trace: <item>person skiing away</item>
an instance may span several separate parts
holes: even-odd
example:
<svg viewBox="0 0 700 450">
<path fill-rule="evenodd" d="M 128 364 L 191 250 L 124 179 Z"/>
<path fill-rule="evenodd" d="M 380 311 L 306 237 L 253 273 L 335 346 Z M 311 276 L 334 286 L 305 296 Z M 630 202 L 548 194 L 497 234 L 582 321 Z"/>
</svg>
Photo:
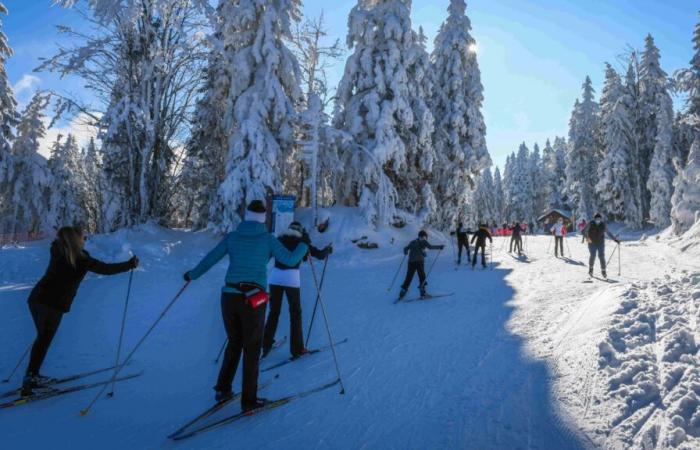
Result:
<svg viewBox="0 0 700 450">
<path fill-rule="evenodd" d="M 589 258 L 589 276 L 592 277 L 596 255 L 596 253 L 600 261 L 602 277 L 607 280 L 605 252 L 605 234 L 618 244 L 620 243 L 619 239 L 608 230 L 606 223 L 602 219 L 601 213 L 595 213 L 593 222 L 589 222 L 583 230 L 583 238 L 582 242 L 587 241 L 590 255 Z"/>
<path fill-rule="evenodd" d="M 519 223 L 515 222 L 512 228 L 509 228 L 511 235 L 510 245 L 509 249 L 509 253 L 513 252 L 514 245 L 517 252 L 520 257 L 522 253 L 522 229 Z"/>
<path fill-rule="evenodd" d="M 300 263 L 290 266 L 275 259 L 275 264 L 270 273 L 269 281 L 270 297 L 270 308 L 265 326 L 262 348 L 262 355 L 263 359 L 270 352 L 274 343 L 274 338 L 277 328 L 283 297 L 286 293 L 289 308 L 290 324 L 290 351 L 293 358 L 298 358 L 309 351 L 304 347 L 302 324 L 302 317 L 300 287 L 300 273 L 299 269 Z M 294 221 L 289 226 L 278 238 L 284 247 L 290 251 L 295 249 L 300 242 L 305 241 L 310 242 L 308 234 L 299 222 Z M 310 244 L 309 254 L 316 259 L 323 260 L 333 251 L 331 244 L 321 250 Z"/>
<path fill-rule="evenodd" d="M 457 265 L 461 265 L 461 261 L 462 251 L 464 247 L 466 249 L 467 261 L 471 260 L 470 252 L 470 248 L 468 235 L 473 233 L 464 227 L 462 222 L 459 222 L 456 230 L 451 232 L 450 235 L 454 236 L 455 235 L 457 236 L 458 250 L 458 256 Z"/>
<path fill-rule="evenodd" d="M 109 264 L 93 258 L 84 248 L 86 237 L 81 228 L 76 226 L 67 226 L 59 229 L 50 249 L 50 261 L 45 273 L 32 290 L 28 299 L 28 306 L 37 332 L 37 336 L 31 349 L 29 364 L 26 370 L 20 394 L 24 397 L 32 395 L 34 390 L 44 386 L 53 380 L 49 377 L 43 376 L 40 371 L 44 360 L 64 314 L 69 312 L 79 287 L 87 272 L 91 272 L 103 275 L 112 275 L 128 271 L 137 267 L 140 262 L 136 256 L 124 262 Z"/>
<path fill-rule="evenodd" d="M 529 222 L 528 225 L 528 234 L 533 235 L 535 234 L 535 227 L 533 223 L 531 222 Z"/>
<path fill-rule="evenodd" d="M 555 257 L 559 258 L 559 253 L 564 258 L 564 251 L 563 240 L 566 235 L 567 230 L 562 218 L 559 218 L 555 224 L 551 228 L 551 232 L 554 238 L 555 242 Z"/>
<path fill-rule="evenodd" d="M 444 249 L 444 245 L 433 245 L 428 242 L 428 236 L 426 231 L 422 230 L 418 233 L 418 238 L 410 242 L 403 250 L 404 255 L 408 255 L 408 260 L 407 273 L 399 295 L 399 300 L 404 298 L 416 272 L 418 273 L 419 281 L 419 289 L 421 298 L 427 297 L 426 288 L 426 277 L 424 265 L 424 261 L 426 256 L 426 249 L 436 250 L 440 250 Z"/>
<path fill-rule="evenodd" d="M 247 207 L 244 219 L 233 232 L 228 233 L 199 263 L 195 268 L 185 273 L 183 278 L 188 282 L 198 279 L 225 256 L 229 256 L 229 264 L 220 300 L 222 317 L 228 340 L 215 388 L 215 401 L 222 402 L 232 398 L 232 384 L 242 354 L 243 360 L 243 376 L 241 402 L 242 411 L 246 412 L 263 407 L 269 401 L 257 397 L 259 363 L 262 344 L 267 296 L 267 264 L 271 257 L 288 266 L 298 265 L 309 250 L 308 238 L 303 238 L 293 251 L 288 250 L 278 239 L 268 232 L 266 225 L 266 209 L 262 201 L 253 199 Z"/>
<path fill-rule="evenodd" d="M 476 242 L 474 249 L 472 260 L 472 271 L 475 267 L 476 263 L 478 254 L 480 248 L 482 255 L 482 265 L 484 269 L 488 266 L 486 265 L 485 250 L 486 242 L 487 238 L 492 244 L 493 240 L 491 234 L 485 224 L 481 224 L 478 230 L 473 235 L 471 242 L 473 244 Z"/>
</svg>

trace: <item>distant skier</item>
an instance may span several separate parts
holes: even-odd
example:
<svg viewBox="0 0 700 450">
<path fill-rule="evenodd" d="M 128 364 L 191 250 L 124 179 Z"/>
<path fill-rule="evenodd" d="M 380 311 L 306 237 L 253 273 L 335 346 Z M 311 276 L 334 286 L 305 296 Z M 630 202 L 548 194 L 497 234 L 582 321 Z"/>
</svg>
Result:
<svg viewBox="0 0 700 450">
<path fill-rule="evenodd" d="M 135 256 L 125 262 L 110 264 L 92 258 L 84 248 L 86 237 L 80 227 L 63 227 L 58 230 L 56 239 L 51 243 L 49 264 L 45 273 L 32 290 L 28 299 L 29 309 L 37 331 L 37 336 L 32 347 L 30 359 L 23 382 L 21 396 L 29 396 L 33 394 L 33 389 L 39 388 L 52 380 L 40 374 L 40 369 L 64 314 L 69 312 L 79 286 L 88 271 L 104 275 L 112 275 L 128 271 L 138 266 L 139 259 Z"/>
<path fill-rule="evenodd" d="M 512 228 L 508 229 L 512 232 L 510 242 L 509 253 L 512 253 L 514 246 L 519 256 L 522 254 L 522 229 L 520 223 L 515 222 Z"/>
<path fill-rule="evenodd" d="M 469 239 L 468 235 L 473 233 L 472 231 L 465 228 L 464 227 L 462 222 L 459 222 L 456 230 L 449 234 L 457 236 L 458 251 L 458 256 L 457 265 L 461 265 L 461 260 L 463 248 L 467 249 L 466 250 L 467 261 L 471 260 L 470 254 L 470 250 Z"/>
<path fill-rule="evenodd" d="M 563 240 L 566 235 L 567 230 L 562 218 L 559 218 L 557 222 L 551 227 L 551 232 L 555 240 L 555 257 L 558 257 L 560 253 L 563 258 L 564 254 Z"/>
<path fill-rule="evenodd" d="M 492 244 L 493 240 L 491 234 L 485 224 L 481 224 L 478 231 L 474 233 L 471 241 L 473 245 L 476 240 L 472 261 L 472 270 L 475 267 L 479 251 L 481 248 L 481 259 L 483 268 L 487 267 L 486 263 L 485 252 L 486 240 L 488 239 Z"/>
<path fill-rule="evenodd" d="M 255 200 L 248 205 L 244 219 L 233 232 L 227 234 L 212 251 L 208 253 L 194 269 L 185 273 L 184 277 L 186 281 L 198 279 L 225 256 L 229 256 L 229 265 L 225 278 L 225 285 L 222 289 L 221 302 L 222 316 L 228 339 L 223 361 L 215 388 L 217 402 L 232 398 L 232 382 L 235 376 L 241 355 L 243 353 L 243 377 L 241 401 L 242 411 L 248 411 L 264 406 L 268 400 L 257 397 L 257 386 L 267 298 L 267 264 L 271 257 L 288 266 L 298 265 L 309 249 L 309 241 L 299 243 L 291 253 L 265 227 L 266 211 L 263 201 Z"/>
<path fill-rule="evenodd" d="M 266 321 L 262 349 L 262 357 L 266 356 L 272 348 L 277 327 L 282 303 L 283 295 L 286 294 L 289 307 L 290 325 L 290 352 L 294 359 L 309 351 L 304 346 L 302 324 L 302 317 L 300 287 L 300 274 L 299 267 L 300 263 L 290 266 L 276 260 L 269 277 L 270 301 L 270 310 Z M 279 235 L 279 241 L 290 251 L 295 249 L 299 243 L 303 241 L 310 242 L 308 235 L 300 223 L 295 221 L 290 224 L 288 229 Z M 310 244 L 310 255 L 317 259 L 324 260 L 332 251 L 331 244 L 321 250 Z"/>
<path fill-rule="evenodd" d="M 401 299 L 405 296 L 415 274 L 417 271 L 419 279 L 419 288 L 421 297 L 426 297 L 426 277 L 424 263 L 426 255 L 425 249 L 440 250 L 444 249 L 444 245 L 432 245 L 427 241 L 428 236 L 426 231 L 422 230 L 418 233 L 418 238 L 410 242 L 403 250 L 405 255 L 408 255 L 408 264 L 406 277 L 401 287 L 399 298 Z"/>
<path fill-rule="evenodd" d="M 600 213 L 596 213 L 592 222 L 589 222 L 583 230 L 583 238 L 588 244 L 590 254 L 589 259 L 589 276 L 593 277 L 593 271 L 596 255 L 597 254 L 600 261 L 601 269 L 603 278 L 607 278 L 605 252 L 605 234 L 618 244 L 620 243 L 617 237 L 610 233 Z"/>
</svg>

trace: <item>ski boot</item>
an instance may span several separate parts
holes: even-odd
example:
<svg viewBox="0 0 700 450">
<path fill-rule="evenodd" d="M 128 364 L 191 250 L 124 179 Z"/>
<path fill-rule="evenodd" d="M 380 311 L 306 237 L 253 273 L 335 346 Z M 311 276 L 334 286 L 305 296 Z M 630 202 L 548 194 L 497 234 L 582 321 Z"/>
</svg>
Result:
<svg viewBox="0 0 700 450">
<path fill-rule="evenodd" d="M 405 296 L 408 290 L 402 287 L 400 292 L 399 295 L 399 300 L 403 299 Z"/>
<path fill-rule="evenodd" d="M 292 359 L 297 359 L 302 357 L 309 353 L 309 350 L 306 348 L 302 348 L 302 349 L 299 353 L 295 354 L 292 355 Z"/>
<path fill-rule="evenodd" d="M 242 409 L 243 413 L 248 414 L 252 414 L 254 411 L 264 407 L 270 403 L 271 402 L 267 399 L 258 397 L 255 403 L 242 405 Z"/>
<path fill-rule="evenodd" d="M 231 389 L 230 388 L 221 390 L 215 387 L 215 401 L 218 403 L 222 403 L 231 400 L 233 397 L 233 393 Z"/>
<path fill-rule="evenodd" d="M 607 274 L 605 270 L 603 270 L 602 272 L 602 276 L 606 281 L 608 277 L 607 278 Z"/>
<path fill-rule="evenodd" d="M 593 268 L 591 268 L 593 267 L 589 268 L 589 273 L 588 271 L 589 277 L 593 277 Z"/>
</svg>

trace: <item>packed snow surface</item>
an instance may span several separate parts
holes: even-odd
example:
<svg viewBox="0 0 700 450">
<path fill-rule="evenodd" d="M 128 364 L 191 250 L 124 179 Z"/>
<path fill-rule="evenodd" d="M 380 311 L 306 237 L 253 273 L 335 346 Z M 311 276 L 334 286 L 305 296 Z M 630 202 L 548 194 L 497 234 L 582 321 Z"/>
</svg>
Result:
<svg viewBox="0 0 700 450">
<path fill-rule="evenodd" d="M 100 399 L 86 418 L 78 414 L 96 393 L 92 390 L 0 411 L 0 447 L 72 449 L 235 448 L 447 449 L 700 448 L 700 376 L 698 360 L 700 287 L 700 261 L 662 240 L 628 235 L 620 256 L 622 271 L 619 277 L 615 254 L 608 272 L 614 281 L 587 280 L 587 250 L 578 236 L 567 237 L 567 258 L 554 258 L 549 236 L 525 237 L 526 258 L 508 255 L 506 237 L 493 240 L 493 270 L 472 270 L 464 265 L 456 269 L 448 236 L 430 232 L 430 242 L 447 244 L 430 274 L 428 291 L 456 295 L 428 301 L 393 305 L 405 265 L 392 292 L 386 291 L 402 259 L 401 249 L 419 230 L 411 224 L 403 229 L 365 230 L 354 213 L 340 209 L 332 211 L 329 231 L 312 236 L 319 247 L 334 241 L 336 251 L 329 260 L 323 291 L 334 338 L 350 340 L 337 348 L 346 394 L 334 388 L 182 442 L 170 442 L 166 436 L 212 403 L 217 366 L 213 362 L 224 339 L 218 296 L 227 264 L 223 262 L 188 287 L 123 373 L 144 372 L 139 378 L 117 384 L 113 399 Z M 134 275 L 123 354 L 132 348 L 183 284 L 182 276 L 218 241 L 217 235 L 148 227 L 91 237 L 87 248 L 94 256 L 110 261 L 126 259 L 132 251 L 143 262 Z M 87 275 L 70 313 L 65 316 L 43 368 L 45 374 L 57 376 L 108 366 L 114 362 L 128 273 L 110 277 Z M 26 303 L 28 292 L 46 268 L 49 240 L 0 249 L 0 377 L 5 378 L 35 335 Z M 259 395 L 273 399 L 336 379 L 331 352 L 326 351 L 261 375 L 261 381 L 274 380 Z M 306 333 L 315 297 L 310 266 L 302 267 L 302 298 Z M 311 333 L 310 348 L 325 345 L 329 340 L 320 315 Z M 262 367 L 289 357 L 287 347 L 273 351 Z M 378 250 L 359 250 L 350 239 L 379 243 Z M 286 307 L 276 337 L 288 335 Z M 239 405 L 233 403 L 215 417 L 238 412 Z M 1 389 L 17 386 L 22 377 L 18 374 Z M 324 262 L 315 261 L 315 270 L 319 276 Z M 439 252 L 429 252 L 427 267 Z M 418 294 L 415 280 L 408 297 Z M 608 257 L 615 246 L 609 242 Z"/>
</svg>

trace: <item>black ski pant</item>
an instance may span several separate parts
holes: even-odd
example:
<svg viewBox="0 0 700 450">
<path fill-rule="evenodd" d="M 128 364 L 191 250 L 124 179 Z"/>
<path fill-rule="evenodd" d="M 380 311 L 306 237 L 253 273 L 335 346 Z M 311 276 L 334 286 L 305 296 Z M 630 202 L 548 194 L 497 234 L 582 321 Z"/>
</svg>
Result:
<svg viewBox="0 0 700 450">
<path fill-rule="evenodd" d="M 602 273 L 606 271 L 605 248 L 604 241 L 598 244 L 590 243 L 588 244 L 590 256 L 589 257 L 589 270 L 593 271 L 596 255 L 596 253 L 599 259 Z"/>
<path fill-rule="evenodd" d="M 260 354 L 262 343 L 266 307 L 264 304 L 255 309 L 247 302 L 242 294 L 222 293 L 221 302 L 222 316 L 228 339 L 223 361 L 219 374 L 217 384 L 215 389 L 221 391 L 230 391 L 242 353 L 243 357 L 243 375 L 241 404 L 244 408 L 257 402 L 257 390 Z"/>
<path fill-rule="evenodd" d="M 563 237 L 564 236 L 555 236 L 555 256 L 558 256 L 560 253 L 563 257 L 564 256 Z"/>
<path fill-rule="evenodd" d="M 426 280 L 426 276 L 424 268 L 424 261 L 414 261 L 408 263 L 407 274 L 402 286 L 403 291 L 408 290 L 413 279 L 415 273 L 418 272 L 419 282 L 419 289 L 422 294 L 425 290 Z"/>
<path fill-rule="evenodd" d="M 471 260 L 470 253 L 470 247 L 468 242 L 460 241 L 458 241 L 458 264 L 460 264 L 461 263 L 462 251 L 464 247 L 466 249 L 467 261 Z"/>
<path fill-rule="evenodd" d="M 58 329 L 63 316 L 63 312 L 59 310 L 38 302 L 30 301 L 28 305 L 37 332 L 37 336 L 32 347 L 29 364 L 26 371 L 26 375 L 36 375 L 40 374 L 40 370 L 51 343 Z"/>
<path fill-rule="evenodd" d="M 486 264 L 485 251 L 485 245 L 486 244 L 482 245 L 477 244 L 474 249 L 473 257 L 472 262 L 472 266 L 473 268 L 476 264 L 477 259 L 479 252 L 480 249 L 481 251 L 481 257 L 482 265 L 484 268 L 488 265 Z"/>
<path fill-rule="evenodd" d="M 512 235 L 510 243 L 510 248 L 509 252 L 513 252 L 513 248 L 515 245 L 515 249 L 518 253 L 522 253 L 522 237 L 519 235 Z"/>
<path fill-rule="evenodd" d="M 265 326 L 263 345 L 263 349 L 269 351 L 272 347 L 277 328 L 282 305 L 283 295 L 286 294 L 289 309 L 290 323 L 290 349 L 292 356 L 297 356 L 302 353 L 304 346 L 303 341 L 302 314 L 300 296 L 300 288 L 296 287 L 289 287 L 277 285 L 270 285 L 270 308 Z"/>
</svg>

